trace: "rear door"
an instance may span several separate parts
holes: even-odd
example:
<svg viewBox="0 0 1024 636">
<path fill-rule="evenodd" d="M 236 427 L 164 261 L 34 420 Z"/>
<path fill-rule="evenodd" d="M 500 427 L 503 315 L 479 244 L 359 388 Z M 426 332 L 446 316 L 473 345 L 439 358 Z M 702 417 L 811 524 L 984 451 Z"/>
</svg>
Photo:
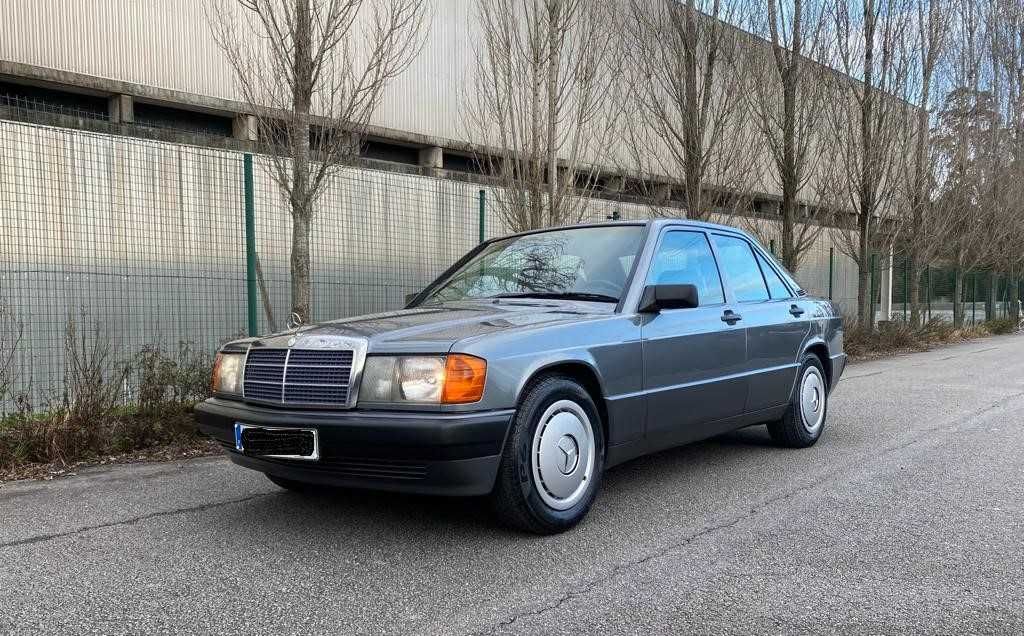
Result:
<svg viewBox="0 0 1024 636">
<path fill-rule="evenodd" d="M 746 372 L 750 375 L 745 411 L 749 413 L 773 408 L 786 403 L 796 374 L 800 349 L 808 333 L 809 325 L 798 300 L 766 257 L 746 239 L 735 235 L 714 233 L 713 239 L 725 277 L 733 287 L 747 333 L 747 357 Z"/>
<path fill-rule="evenodd" d="M 746 378 L 742 375 L 746 364 L 746 345 L 743 324 L 722 318 L 730 307 L 707 235 L 703 230 L 669 228 L 662 233 L 645 284 L 692 284 L 697 287 L 699 304 L 696 308 L 664 310 L 657 314 L 641 316 L 645 391 L 648 401 L 646 431 L 652 446 L 661 446 L 704 438 L 721 431 L 714 422 L 741 414 L 746 398 Z"/>
</svg>

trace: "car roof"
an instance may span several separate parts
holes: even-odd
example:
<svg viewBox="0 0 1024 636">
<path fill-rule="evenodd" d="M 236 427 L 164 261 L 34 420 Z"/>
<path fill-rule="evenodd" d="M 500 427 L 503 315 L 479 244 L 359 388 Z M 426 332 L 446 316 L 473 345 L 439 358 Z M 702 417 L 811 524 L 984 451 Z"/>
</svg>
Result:
<svg viewBox="0 0 1024 636">
<path fill-rule="evenodd" d="M 653 231 L 669 225 L 681 225 L 702 228 L 708 230 L 717 230 L 737 233 L 754 240 L 749 233 L 738 227 L 684 218 L 663 217 L 649 220 L 626 220 L 585 223 L 543 228 L 496 237 L 489 240 L 495 240 L 548 232 L 598 227 L 633 226 L 649 226 Z"/>
</svg>

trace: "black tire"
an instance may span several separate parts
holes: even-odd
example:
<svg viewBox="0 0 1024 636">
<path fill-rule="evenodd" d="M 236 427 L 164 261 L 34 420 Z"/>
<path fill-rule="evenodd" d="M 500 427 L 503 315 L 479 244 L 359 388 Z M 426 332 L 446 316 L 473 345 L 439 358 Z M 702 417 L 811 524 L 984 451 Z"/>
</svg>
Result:
<svg viewBox="0 0 1024 636">
<path fill-rule="evenodd" d="M 318 485 L 297 481 L 266 473 L 265 476 L 274 484 L 282 488 L 293 492 L 305 494 L 315 494 L 323 492 L 324 488 Z"/>
<path fill-rule="evenodd" d="M 767 424 L 767 428 L 774 442 L 781 446 L 792 448 L 806 448 L 815 444 L 824 430 L 827 418 L 828 396 L 827 377 L 820 359 L 815 354 L 805 354 L 795 385 L 788 409 L 782 419 Z M 806 424 L 801 404 L 802 387 L 807 374 L 818 374 L 822 387 L 820 394 L 820 422 L 816 427 Z"/>
<path fill-rule="evenodd" d="M 537 534 L 556 534 L 572 528 L 587 514 L 595 499 L 601 483 L 604 466 L 605 443 L 601 419 L 591 396 L 577 381 L 568 376 L 552 374 L 536 379 L 524 391 L 503 451 L 495 487 L 490 498 L 492 509 L 499 520 L 507 526 Z M 593 443 L 593 466 L 589 477 L 582 482 L 588 484 L 581 497 L 571 507 L 561 510 L 552 507 L 543 500 L 538 489 L 542 487 L 536 481 L 531 460 L 535 435 L 541 418 L 549 407 L 562 400 L 572 401 L 584 412 L 589 420 Z"/>
</svg>

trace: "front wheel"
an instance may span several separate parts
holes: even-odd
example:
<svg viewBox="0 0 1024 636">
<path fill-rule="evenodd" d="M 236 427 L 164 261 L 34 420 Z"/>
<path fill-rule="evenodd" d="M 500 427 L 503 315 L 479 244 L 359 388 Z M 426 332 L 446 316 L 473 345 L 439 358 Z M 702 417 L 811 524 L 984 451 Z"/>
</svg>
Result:
<svg viewBox="0 0 1024 636">
<path fill-rule="evenodd" d="M 509 526 L 539 534 L 554 534 L 571 528 L 587 514 L 596 496 L 603 475 L 605 442 L 600 418 L 590 394 L 574 379 L 559 375 L 551 375 L 536 381 L 524 392 L 503 453 L 495 488 L 491 496 L 492 507 L 499 519 Z"/>
<path fill-rule="evenodd" d="M 823 367 L 819 358 L 812 354 L 806 354 L 798 376 L 797 384 L 788 409 L 782 419 L 766 425 L 773 440 L 779 445 L 794 448 L 803 448 L 811 446 L 819 439 L 824 428 L 827 411 L 828 389 Z"/>
</svg>

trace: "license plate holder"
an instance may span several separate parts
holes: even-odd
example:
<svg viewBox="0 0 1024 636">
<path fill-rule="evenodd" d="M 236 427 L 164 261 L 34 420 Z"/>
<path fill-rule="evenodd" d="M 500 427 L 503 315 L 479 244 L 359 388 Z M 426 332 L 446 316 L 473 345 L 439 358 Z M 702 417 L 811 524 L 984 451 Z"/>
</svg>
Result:
<svg viewBox="0 0 1024 636">
<path fill-rule="evenodd" d="M 316 461 L 320 458 L 319 432 L 314 428 L 262 426 L 236 422 L 234 426 L 235 451 L 251 456 L 278 459 Z M 311 440 L 311 452 L 307 453 L 303 452 Z M 270 448 L 272 452 L 258 452 Z M 251 448 L 246 448 L 247 441 Z M 253 439 L 254 435 L 259 439 Z"/>
</svg>

